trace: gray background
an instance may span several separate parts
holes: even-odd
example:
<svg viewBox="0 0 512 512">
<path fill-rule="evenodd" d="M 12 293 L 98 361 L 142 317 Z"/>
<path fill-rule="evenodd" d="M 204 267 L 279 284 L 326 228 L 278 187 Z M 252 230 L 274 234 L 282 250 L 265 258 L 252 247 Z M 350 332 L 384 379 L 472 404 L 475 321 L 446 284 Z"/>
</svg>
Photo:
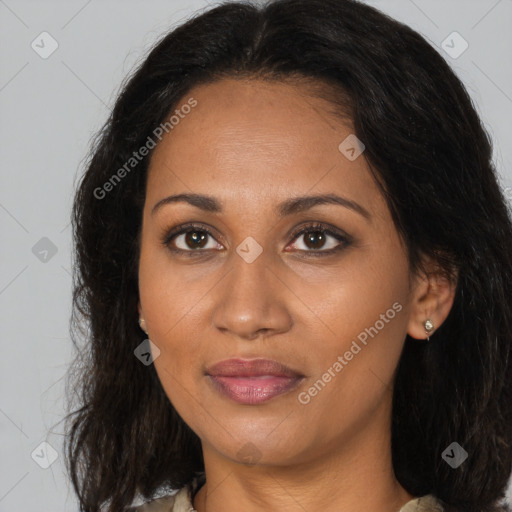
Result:
<svg viewBox="0 0 512 512">
<path fill-rule="evenodd" d="M 104 0 L 41 1 L 31 0 L 0 0 L 0 129 L 1 151 L 0 213 L 1 241 L 0 298 L 2 349 L 0 361 L 0 429 L 1 437 L 0 512 L 57 511 L 77 511 L 75 499 L 65 476 L 62 460 L 64 376 L 72 354 L 68 328 L 71 297 L 71 234 L 69 216 L 76 177 L 92 136 L 105 120 L 123 78 L 144 55 L 159 35 L 178 24 L 195 11 L 215 4 L 204 0 L 153 0 L 145 2 Z M 375 0 L 368 2 L 420 32 L 442 53 L 466 85 L 495 144 L 494 158 L 508 197 L 512 198 L 512 145 L 505 143 L 511 138 L 512 97 L 512 0 Z M 469 48 L 456 59 L 445 53 L 440 44 L 455 30 L 469 43 Z M 33 40 L 45 51 L 51 48 L 49 38 L 42 43 L 39 36 L 45 30 L 58 42 L 58 49 L 45 60 L 31 47 Z M 45 440 L 54 448 L 57 459 L 45 470 L 39 465 L 53 461 L 51 449 L 39 447 Z M 448 42 L 456 51 L 462 48 L 459 42 Z"/>
</svg>

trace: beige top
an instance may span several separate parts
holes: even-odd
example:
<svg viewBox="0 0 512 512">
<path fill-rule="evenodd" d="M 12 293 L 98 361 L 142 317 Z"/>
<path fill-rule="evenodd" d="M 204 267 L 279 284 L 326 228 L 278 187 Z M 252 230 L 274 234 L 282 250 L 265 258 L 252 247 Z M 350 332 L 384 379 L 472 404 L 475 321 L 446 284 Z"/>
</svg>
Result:
<svg viewBox="0 0 512 512">
<path fill-rule="evenodd" d="M 193 479 L 190 485 L 185 486 L 173 495 L 164 496 L 153 500 L 143 505 L 128 509 L 127 512 L 197 512 L 192 503 L 194 495 L 204 483 L 204 474 Z M 433 495 L 429 494 L 421 497 L 416 498 L 408 502 L 396 512 L 443 512 L 443 507 Z"/>
</svg>

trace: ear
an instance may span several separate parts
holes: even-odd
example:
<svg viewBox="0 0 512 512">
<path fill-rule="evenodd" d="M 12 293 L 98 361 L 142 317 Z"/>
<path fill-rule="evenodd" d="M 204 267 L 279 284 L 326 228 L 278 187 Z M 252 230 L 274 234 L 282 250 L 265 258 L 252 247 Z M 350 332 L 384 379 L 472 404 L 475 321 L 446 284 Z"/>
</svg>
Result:
<svg viewBox="0 0 512 512">
<path fill-rule="evenodd" d="M 139 317 L 143 317 L 143 314 L 141 304 L 139 299 L 137 306 Z"/>
<path fill-rule="evenodd" d="M 449 278 L 441 273 L 438 266 L 429 260 L 423 263 L 425 270 L 414 277 L 412 289 L 412 298 L 409 322 L 407 332 L 410 337 L 417 339 L 426 339 L 430 336 L 440 327 L 447 317 L 452 307 L 454 301 L 457 283 L 458 272 L 454 270 L 454 277 Z M 424 323 L 427 319 L 431 320 L 434 326 L 434 330 L 429 334 L 426 333 Z"/>
</svg>

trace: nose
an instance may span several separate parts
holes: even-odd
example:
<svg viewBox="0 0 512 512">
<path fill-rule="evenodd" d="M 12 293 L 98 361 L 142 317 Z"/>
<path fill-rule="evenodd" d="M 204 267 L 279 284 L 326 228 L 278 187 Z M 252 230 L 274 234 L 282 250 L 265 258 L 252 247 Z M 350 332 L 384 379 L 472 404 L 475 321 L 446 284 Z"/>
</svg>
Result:
<svg viewBox="0 0 512 512">
<path fill-rule="evenodd" d="M 255 261 L 248 263 L 237 254 L 233 254 L 233 262 L 231 268 L 219 284 L 212 315 L 213 325 L 219 330 L 236 338 L 252 341 L 260 336 L 270 336 L 288 331 L 293 324 L 293 319 L 286 305 L 292 293 L 278 276 L 275 269 L 271 267 L 264 251 Z"/>
</svg>

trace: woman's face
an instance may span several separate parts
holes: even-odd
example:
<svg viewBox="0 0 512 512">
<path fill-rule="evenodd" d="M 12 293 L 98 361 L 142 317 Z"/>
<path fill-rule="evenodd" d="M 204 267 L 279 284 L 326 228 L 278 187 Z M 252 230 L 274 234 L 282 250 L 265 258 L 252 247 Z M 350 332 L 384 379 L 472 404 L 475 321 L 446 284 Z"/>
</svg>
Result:
<svg viewBox="0 0 512 512">
<path fill-rule="evenodd" d="M 204 448 L 225 459 L 282 465 L 303 462 L 356 447 L 368 436 L 388 444 L 393 379 L 410 321 L 413 289 L 406 255 L 383 197 L 372 178 L 363 154 L 350 138 L 354 130 L 332 114 L 333 106 L 308 94 L 306 89 L 280 83 L 225 80 L 194 88 L 181 104 L 194 97 L 197 106 L 182 110 L 178 121 L 155 149 L 150 164 L 144 210 L 139 275 L 141 317 L 145 318 L 150 340 L 161 350 L 154 363 L 164 390 L 179 414 L 201 439 Z M 299 377 L 289 379 L 268 367 L 251 372 L 244 368 L 238 376 L 211 377 L 207 371 L 215 364 L 230 358 L 274 360 L 292 369 Z M 170 201 L 153 210 L 162 199 L 183 193 L 209 197 L 206 201 Z M 162 243 L 167 233 L 190 222 L 194 226 Z M 328 195 L 336 201 L 303 200 Z"/>
</svg>

